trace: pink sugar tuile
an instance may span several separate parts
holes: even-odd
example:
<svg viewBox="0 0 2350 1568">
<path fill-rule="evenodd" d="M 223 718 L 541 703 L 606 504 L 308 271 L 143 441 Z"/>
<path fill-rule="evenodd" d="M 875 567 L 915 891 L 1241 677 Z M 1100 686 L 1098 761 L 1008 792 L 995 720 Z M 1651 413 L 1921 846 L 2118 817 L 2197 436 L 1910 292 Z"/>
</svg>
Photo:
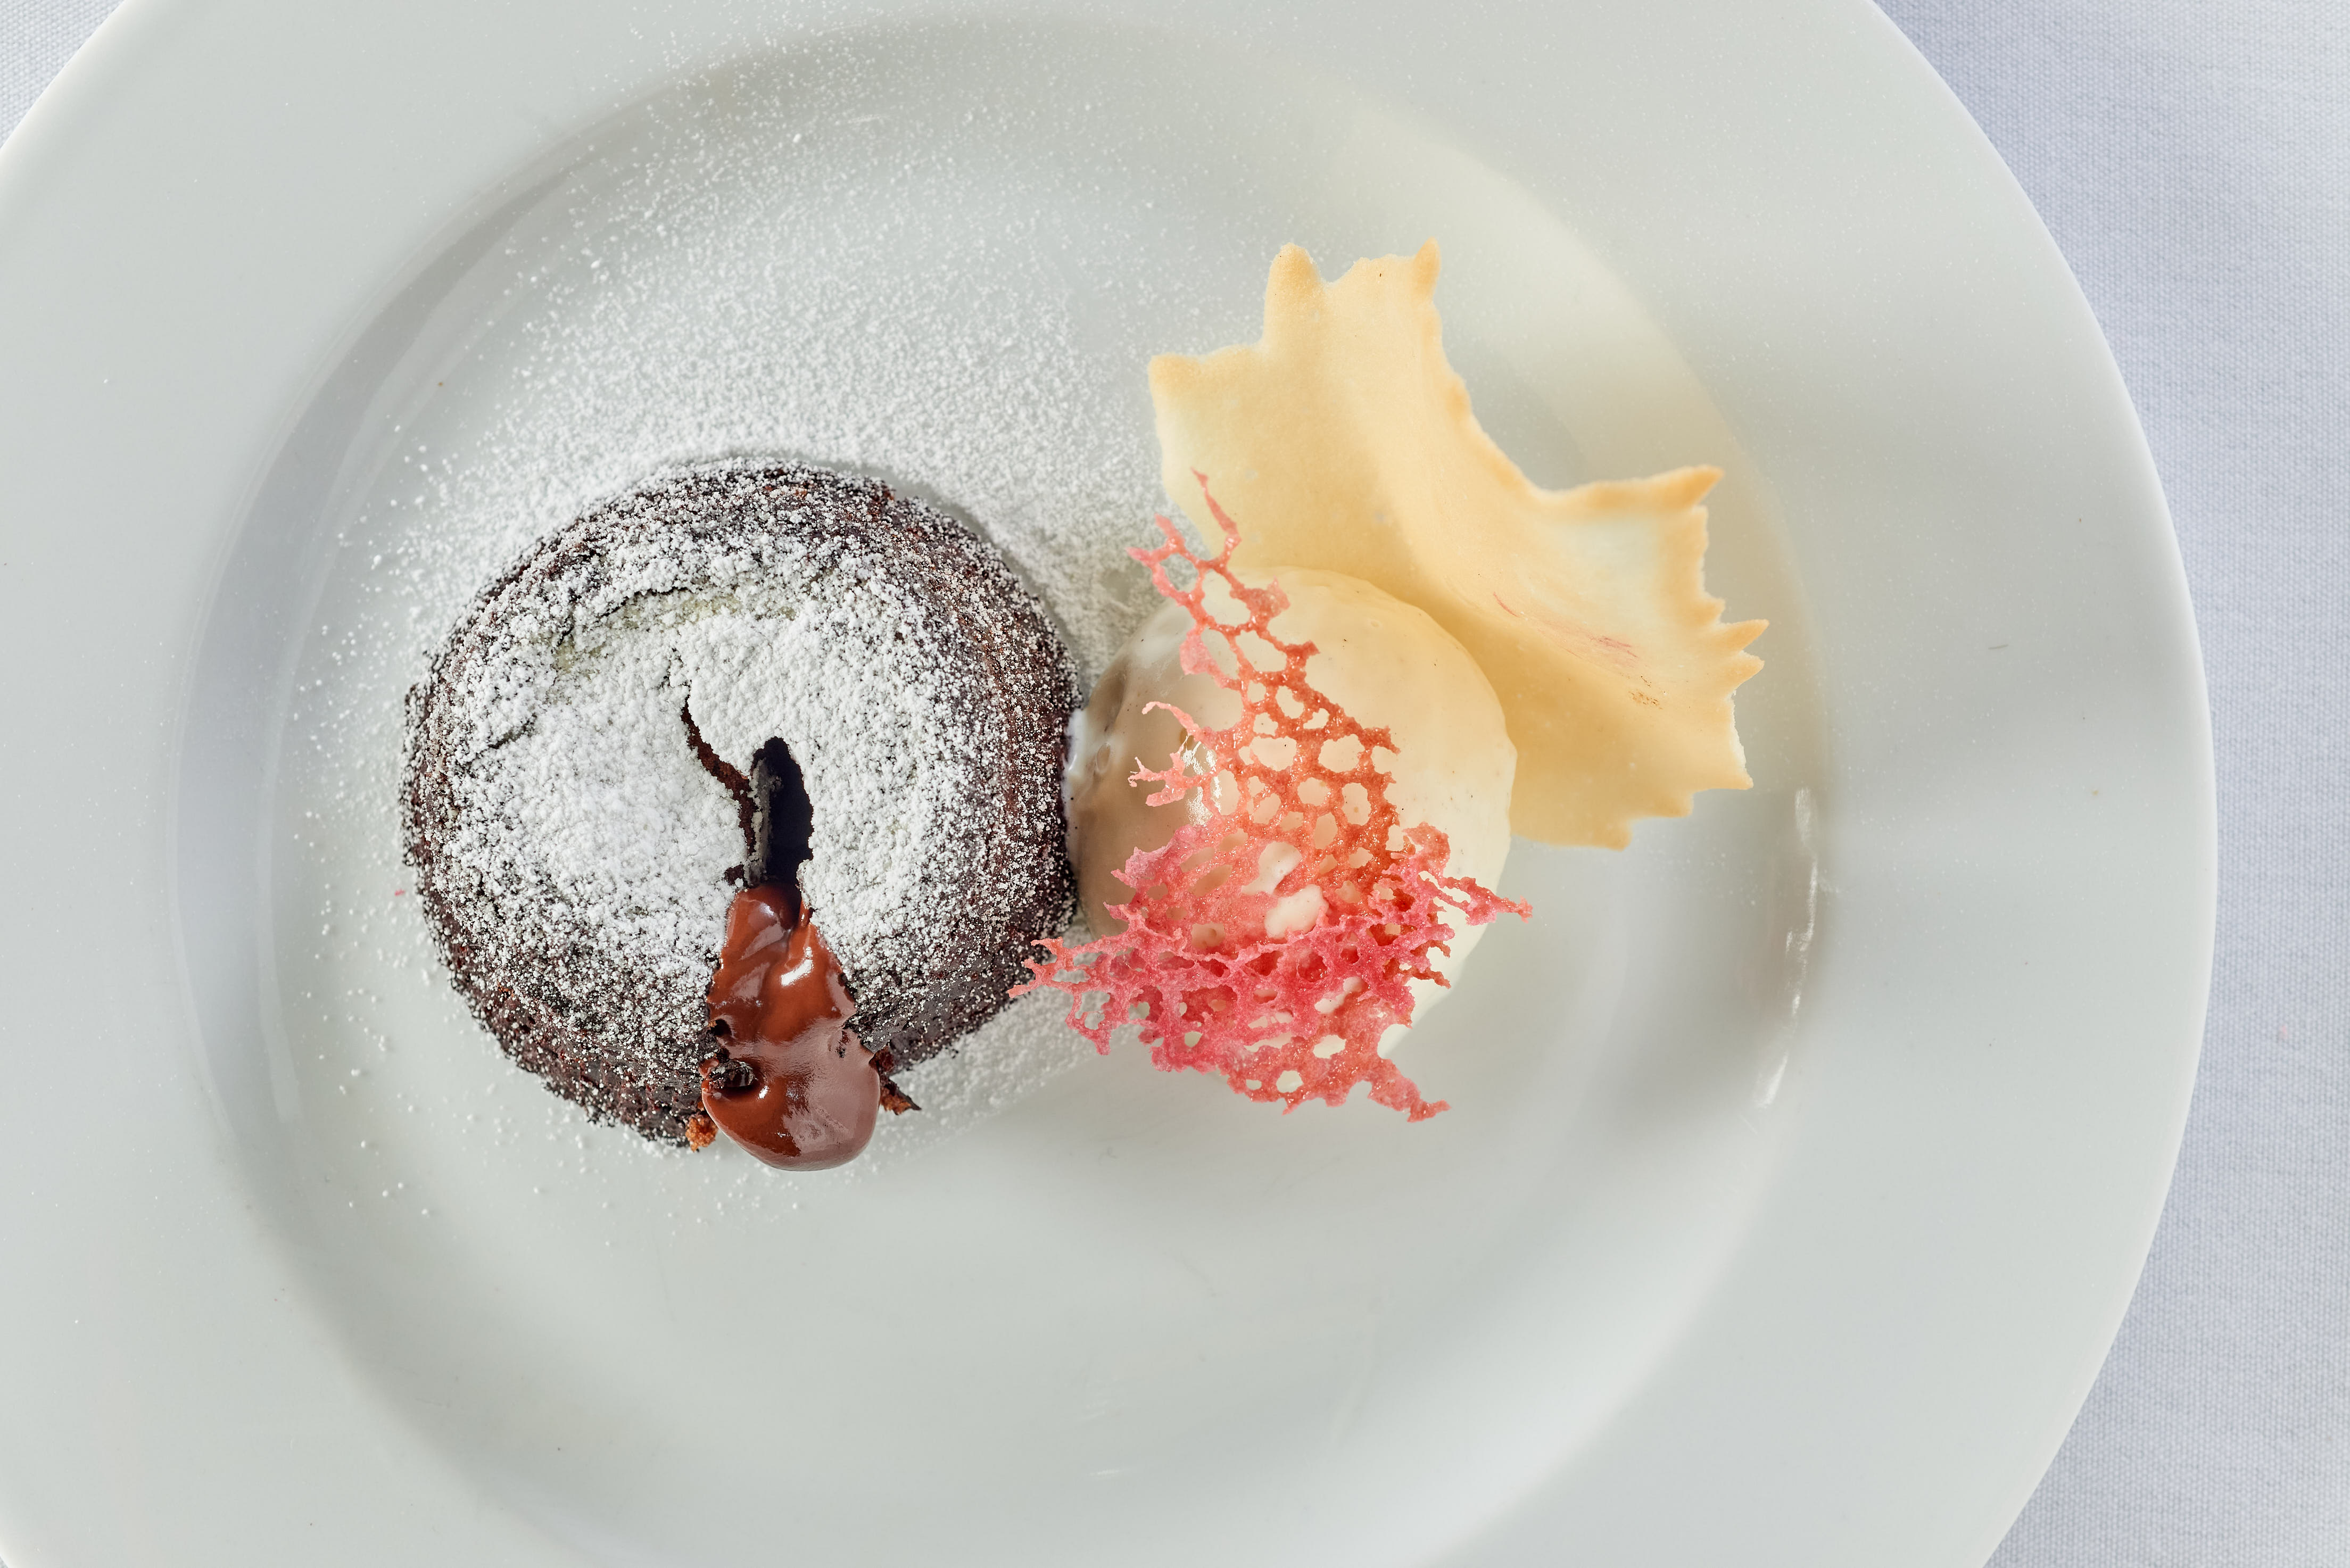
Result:
<svg viewBox="0 0 2350 1568">
<path fill-rule="evenodd" d="M 1165 543 L 1129 553 L 1149 566 L 1159 591 L 1191 614 L 1180 660 L 1186 673 L 1206 674 L 1240 697 L 1243 711 L 1232 726 L 1211 731 L 1169 703 L 1191 742 L 1163 769 L 1139 769 L 1130 782 L 1158 784 L 1149 804 L 1169 805 L 1224 777 L 1237 790 L 1234 812 L 1182 826 L 1165 846 L 1133 853 L 1118 877 L 1137 893 L 1124 907 L 1128 930 L 1076 947 L 1048 939 L 1016 995 L 1048 987 L 1070 994 L 1069 1023 L 1105 1053 L 1119 1023 L 1136 1022 L 1159 1069 L 1221 1073 L 1238 1094 L 1293 1109 L 1310 1097 L 1338 1105 L 1365 1082 L 1373 1099 L 1419 1120 L 1440 1111 L 1377 1048 L 1390 1028 L 1412 1022 L 1414 979 L 1444 983 L 1431 955 L 1450 951 L 1453 915 L 1472 925 L 1531 910 L 1468 879 L 1443 876 L 1450 845 L 1440 828 L 1401 824 L 1373 753 L 1398 750 L 1387 729 L 1360 724 L 1315 688 L 1305 673 L 1315 645 L 1282 641 L 1270 624 L 1289 602 L 1276 582 L 1249 587 L 1230 569 L 1239 531 L 1196 473 L 1225 543 L 1206 560 L 1191 551 L 1168 516 L 1156 518 Z M 1282 938 L 1232 936 L 1264 930 L 1273 906 L 1312 885 L 1321 888 L 1325 907 L 1315 925 Z M 1269 890 L 1249 891 L 1263 853 L 1276 844 L 1301 850 L 1299 861 Z M 1233 628 L 1219 624 L 1205 604 L 1211 577 L 1222 583 L 1248 617 Z M 1270 647 L 1279 665 L 1262 669 L 1243 653 L 1238 638 L 1251 632 Z M 1332 741 L 1357 740 L 1354 766 L 1336 769 L 1322 759 Z M 1207 649 L 1211 631 L 1231 645 L 1236 673 L 1226 677 Z M 1165 567 L 1178 555 L 1196 569 L 1191 588 L 1177 587 Z M 1260 743 L 1284 738 L 1294 742 L 1285 766 L 1267 763 Z M 1344 807 L 1346 785 L 1359 785 L 1367 804 L 1358 815 Z"/>
</svg>

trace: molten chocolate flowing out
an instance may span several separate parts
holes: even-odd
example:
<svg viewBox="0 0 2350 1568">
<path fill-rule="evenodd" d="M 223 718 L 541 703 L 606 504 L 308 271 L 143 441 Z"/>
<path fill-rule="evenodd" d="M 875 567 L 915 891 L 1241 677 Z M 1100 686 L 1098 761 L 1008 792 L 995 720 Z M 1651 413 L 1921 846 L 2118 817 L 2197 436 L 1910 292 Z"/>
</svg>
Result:
<svg viewBox="0 0 2350 1568">
<path fill-rule="evenodd" d="M 854 1008 L 838 964 L 795 892 L 769 885 L 738 894 L 730 909 L 724 954 L 710 989 L 713 1053 L 703 1064 L 703 1108 L 718 1127 L 765 1163 L 788 1168 L 818 1169 L 843 1164 L 861 1151 L 871 1136 L 883 1099 L 883 1077 L 873 1056 L 847 1027 Z"/>
<path fill-rule="evenodd" d="M 711 1053 L 702 1061 L 702 1112 L 689 1127 L 689 1142 L 699 1149 L 723 1130 L 765 1163 L 787 1168 L 821 1169 L 845 1163 L 864 1149 L 882 1106 L 897 1114 L 920 1108 L 890 1080 L 891 1053 L 868 1051 L 849 1027 L 855 1009 L 841 966 L 818 930 L 798 887 L 798 869 L 810 855 L 814 814 L 801 770 L 785 741 L 772 737 L 759 749 L 748 777 L 719 756 L 702 736 L 687 706 L 680 711 L 694 755 L 736 800 L 745 845 L 744 888 L 731 905 L 722 957 L 709 991 Z"/>
</svg>

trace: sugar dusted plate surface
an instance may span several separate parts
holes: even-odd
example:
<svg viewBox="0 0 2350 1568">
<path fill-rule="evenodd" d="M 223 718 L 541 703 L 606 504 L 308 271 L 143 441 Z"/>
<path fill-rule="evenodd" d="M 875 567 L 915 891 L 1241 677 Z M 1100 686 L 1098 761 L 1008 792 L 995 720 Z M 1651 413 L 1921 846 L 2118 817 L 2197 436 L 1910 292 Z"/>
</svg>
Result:
<svg viewBox="0 0 2350 1568">
<path fill-rule="evenodd" d="M 405 7 L 397 17 L 130 1 L 0 157 L 0 291 L 51 304 L 0 321 L 0 463 L 23 507 L 2 617 L 27 771 L 7 838 L 22 905 L 7 961 L 23 1079 L 1 1112 L 0 1246 L 42 1261 L 0 1334 L 0 1552 L 11 1563 L 317 1560 L 651 1563 L 818 1560 L 1132 1562 L 1980 1562 L 2086 1390 L 2145 1251 L 2191 1076 L 2210 915 L 2209 757 L 2192 640 L 2161 503 L 2109 360 L 2058 259 L 1985 144 L 1873 9 L 1824 1 L 1767 24 L 1727 4 L 1326 26 L 1201 9 L 1181 18 L 604 6 Z M 795 1179 L 594 1128 L 504 1064 L 450 993 L 405 895 L 392 805 L 401 692 L 474 587 L 542 531 L 661 462 L 759 451 L 868 469 L 950 504 L 1003 544 L 1093 670 L 1149 603 L 1131 562 L 1159 492 L 1144 359 L 1253 338 L 1265 262 L 1288 239 L 1327 261 L 1408 250 L 1443 239 L 1446 344 L 1499 442 L 1545 484 L 1718 463 L 1709 587 L 1772 627 L 1738 710 L 1756 788 L 1639 828 L 1628 852 L 1518 847 L 1503 889 L 1539 912 L 1487 938 L 1408 1064 L 1453 1111 L 1416 1127 L 1367 1105 L 1281 1116 L 1121 1052 L 1103 1061 L 1021 1008 L 910 1088 L 925 1105 L 851 1173 Z"/>
</svg>

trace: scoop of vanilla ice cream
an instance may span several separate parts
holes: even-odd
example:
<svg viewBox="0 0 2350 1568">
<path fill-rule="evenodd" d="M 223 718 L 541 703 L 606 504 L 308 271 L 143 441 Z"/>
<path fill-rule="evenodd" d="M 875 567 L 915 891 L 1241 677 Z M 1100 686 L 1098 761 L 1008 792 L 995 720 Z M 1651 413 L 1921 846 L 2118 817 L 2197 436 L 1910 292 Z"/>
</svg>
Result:
<svg viewBox="0 0 2350 1568">
<path fill-rule="evenodd" d="M 1510 794 L 1517 759 L 1496 693 L 1475 659 L 1429 615 L 1357 578 L 1328 571 L 1284 568 L 1243 580 L 1278 582 L 1290 602 L 1271 626 L 1284 641 L 1315 644 L 1305 674 L 1315 689 L 1360 723 L 1387 728 L 1395 742 L 1387 792 L 1404 826 L 1430 825 L 1449 836 L 1448 874 L 1496 888 L 1511 845 Z M 1228 727 L 1241 717 L 1241 699 L 1203 674 L 1184 674 L 1180 648 L 1192 623 L 1186 607 L 1170 601 L 1145 622 L 1116 656 L 1073 724 L 1067 777 L 1069 846 L 1087 919 L 1097 936 L 1124 929 L 1114 909 L 1132 894 L 1114 875 L 1135 851 L 1164 846 L 1187 818 L 1205 819 L 1215 808 L 1195 790 L 1180 802 L 1156 807 L 1144 804 L 1155 786 L 1128 782 L 1139 765 L 1163 768 L 1186 738 L 1180 722 L 1152 702 L 1173 703 L 1207 729 Z M 1454 975 L 1485 929 L 1457 922 L 1449 955 L 1436 955 L 1439 973 Z M 1444 994 L 1444 987 L 1415 982 L 1415 1018 Z M 1210 635 L 1204 643 L 1229 674 L 1232 658 L 1226 639 Z"/>
</svg>

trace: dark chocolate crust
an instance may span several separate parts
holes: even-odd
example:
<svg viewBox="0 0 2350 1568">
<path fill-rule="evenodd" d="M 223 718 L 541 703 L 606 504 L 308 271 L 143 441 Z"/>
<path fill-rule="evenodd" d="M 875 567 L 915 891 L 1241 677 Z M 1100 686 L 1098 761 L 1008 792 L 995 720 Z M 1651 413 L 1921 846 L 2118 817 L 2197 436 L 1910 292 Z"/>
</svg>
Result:
<svg viewBox="0 0 2350 1568">
<path fill-rule="evenodd" d="M 658 1141 L 686 1143 L 687 1119 L 699 1110 L 704 998 L 723 929 L 723 864 L 706 868 L 716 905 L 705 963 L 639 964 L 597 927 L 592 912 L 532 901 L 527 864 L 485 866 L 452 851 L 482 793 L 467 781 L 484 753 L 484 686 L 510 680 L 516 646 L 614 588 L 607 558 L 675 546 L 681 560 L 740 559 L 782 547 L 818 565 L 818 581 L 919 609 L 892 638 L 923 670 L 954 737 L 956 811 L 931 815 L 940 864 L 957 868 L 932 908 L 905 909 L 906 941 L 885 945 L 848 973 L 859 1037 L 903 1068 L 933 1057 L 1002 1007 L 1036 937 L 1059 934 L 1073 911 L 1074 883 L 1065 852 L 1061 779 L 1068 719 L 1081 695 L 1067 655 L 1039 606 L 992 547 L 936 510 L 872 480 L 806 466 L 735 464 L 664 475 L 595 509 L 543 542 L 479 595 L 409 696 L 401 829 L 423 908 L 456 986 L 508 1056 L 600 1121 L 618 1122 Z M 696 766 L 681 723 L 669 765 Z"/>
</svg>

